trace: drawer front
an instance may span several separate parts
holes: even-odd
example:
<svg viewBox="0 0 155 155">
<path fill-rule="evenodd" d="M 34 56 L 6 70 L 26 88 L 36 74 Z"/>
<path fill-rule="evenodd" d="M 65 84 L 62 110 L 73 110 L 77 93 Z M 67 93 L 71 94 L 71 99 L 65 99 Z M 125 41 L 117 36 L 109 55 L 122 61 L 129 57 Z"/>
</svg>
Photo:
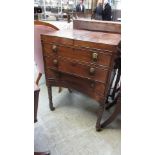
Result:
<svg viewBox="0 0 155 155">
<path fill-rule="evenodd" d="M 61 73 L 60 73 L 57 71 L 52 70 L 51 68 L 47 68 L 45 72 L 46 76 L 46 80 L 55 80 L 60 78 Z"/>
<path fill-rule="evenodd" d="M 105 84 L 98 82 L 94 82 L 93 80 L 89 80 L 74 76 L 68 75 L 70 74 L 65 74 L 58 71 L 54 71 L 50 69 L 49 68 L 46 74 L 47 75 L 46 78 L 47 82 L 50 83 L 50 81 L 57 82 L 61 87 L 61 85 L 74 89 L 81 91 L 83 91 L 88 94 L 92 94 L 94 93 L 100 95 L 104 96 L 103 95 L 105 90 Z"/>
<path fill-rule="evenodd" d="M 74 49 L 74 56 L 73 58 L 83 61 L 91 63 L 95 63 L 100 65 L 109 66 L 110 66 L 111 59 L 111 55 L 103 53 L 104 52 L 99 52 L 94 50 L 90 50 L 78 49 Z"/>
<path fill-rule="evenodd" d="M 89 80 L 88 80 L 81 78 L 73 76 L 67 75 L 68 74 L 64 75 L 64 73 L 61 77 L 61 81 L 62 81 L 68 85 L 66 86 L 69 86 L 74 89 L 76 89 L 90 95 L 95 93 L 96 94 L 103 95 L 105 90 L 105 85 L 102 83 L 96 82 Z"/>
<path fill-rule="evenodd" d="M 60 46 L 58 52 L 59 55 L 63 57 L 74 59 L 80 61 L 82 61 L 90 63 L 95 63 L 100 65 L 109 66 L 110 66 L 111 59 L 111 55 L 106 53 L 100 52 L 93 50 L 88 49 L 90 50 L 83 49 L 81 48 L 82 49 L 74 48 L 75 49 L 68 47 L 64 47 Z"/>
<path fill-rule="evenodd" d="M 44 50 L 44 55 L 49 55 L 47 56 L 54 55 L 58 55 L 64 57 L 73 59 L 86 62 L 92 63 L 96 63 L 100 65 L 109 66 L 110 66 L 111 58 L 112 58 L 111 54 L 106 53 L 108 52 L 103 53 L 105 52 L 98 52 L 97 50 L 83 49 L 81 47 L 81 49 L 70 47 L 61 46 L 53 44 L 54 45 L 46 44 L 45 43 Z"/>
<path fill-rule="evenodd" d="M 81 64 L 75 61 L 71 61 L 73 62 L 66 60 L 68 59 L 63 59 L 59 58 L 58 66 L 58 70 L 64 72 L 75 75 L 82 77 L 88 78 L 93 80 L 103 82 L 105 83 L 107 78 L 108 72 L 108 70 L 106 69 L 97 68 L 94 66 L 90 66 L 83 64 Z"/>
<path fill-rule="evenodd" d="M 48 44 L 44 43 L 43 48 L 43 55 L 46 56 L 57 55 L 59 50 L 60 50 L 59 46 L 55 44 L 50 44 L 46 43 Z"/>
<path fill-rule="evenodd" d="M 44 56 L 44 62 L 45 68 L 52 68 L 57 69 L 58 68 L 59 60 L 58 62 L 58 57 L 56 56 L 51 56 L 53 57 L 48 56 Z"/>
</svg>

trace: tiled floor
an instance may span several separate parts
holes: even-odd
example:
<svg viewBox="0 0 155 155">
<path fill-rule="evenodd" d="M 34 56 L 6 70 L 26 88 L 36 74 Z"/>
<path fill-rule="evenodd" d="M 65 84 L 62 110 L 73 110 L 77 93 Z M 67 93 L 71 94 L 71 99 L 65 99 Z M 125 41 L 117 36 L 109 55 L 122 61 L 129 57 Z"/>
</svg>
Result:
<svg viewBox="0 0 155 155">
<path fill-rule="evenodd" d="M 62 92 L 58 94 L 58 88 L 56 87 L 53 88 L 53 102 L 56 109 L 55 111 L 50 111 L 48 104 L 48 100 L 47 89 L 45 84 L 45 80 L 44 75 L 40 82 L 40 90 L 41 88 L 39 99 L 38 117 L 38 121 L 35 125 L 34 132 L 34 151 L 45 151 L 50 150 L 52 155 L 120 155 L 121 145 L 121 125 L 120 116 L 118 116 L 116 120 L 111 124 L 107 128 L 100 132 L 96 132 L 95 127 L 97 116 L 98 103 L 90 98 L 78 92 L 74 91 L 70 94 L 67 89 L 64 88 Z M 70 25 L 57 23 L 53 25 L 59 25 L 59 28 L 62 27 L 68 28 L 72 25 Z M 109 116 L 113 109 L 104 113 L 103 120 L 104 120 Z M 36 76 L 36 68 L 35 70 L 35 78 Z"/>
</svg>

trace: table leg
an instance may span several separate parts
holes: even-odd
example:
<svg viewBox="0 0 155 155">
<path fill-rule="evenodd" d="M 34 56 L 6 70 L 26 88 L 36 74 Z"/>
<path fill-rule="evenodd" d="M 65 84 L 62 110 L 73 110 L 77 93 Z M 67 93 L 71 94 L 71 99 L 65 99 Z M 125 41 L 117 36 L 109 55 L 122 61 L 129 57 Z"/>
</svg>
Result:
<svg viewBox="0 0 155 155">
<path fill-rule="evenodd" d="M 55 107 L 53 107 L 52 94 L 52 87 L 50 86 L 48 86 L 48 90 L 49 104 L 50 110 L 54 111 L 55 109 Z"/>
<path fill-rule="evenodd" d="M 105 109 L 105 102 L 104 104 L 100 104 L 98 112 L 97 120 L 96 125 L 96 131 L 101 131 L 101 123 L 100 125 L 102 117 L 102 116 Z"/>
</svg>

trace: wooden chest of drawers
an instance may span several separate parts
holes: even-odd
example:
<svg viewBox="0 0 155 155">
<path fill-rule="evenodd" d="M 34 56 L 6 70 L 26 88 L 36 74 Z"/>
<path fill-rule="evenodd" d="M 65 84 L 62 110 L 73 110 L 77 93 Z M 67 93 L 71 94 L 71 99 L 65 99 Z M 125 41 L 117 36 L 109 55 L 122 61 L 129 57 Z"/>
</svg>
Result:
<svg viewBox="0 0 155 155">
<path fill-rule="evenodd" d="M 100 125 L 101 117 L 105 107 L 105 104 L 109 86 L 111 72 L 114 65 L 114 61 L 117 56 L 117 47 L 120 41 L 120 34 L 109 33 L 88 31 L 86 30 L 78 30 L 72 29 L 74 30 L 60 30 L 56 32 L 41 35 L 43 51 L 44 64 L 45 70 L 46 84 L 48 88 L 48 92 L 50 105 L 51 110 L 55 110 L 54 109 L 52 101 L 52 97 L 51 86 L 62 86 L 68 88 L 75 89 L 89 96 L 98 101 L 99 105 L 99 109 L 97 121 L 96 125 L 96 129 L 100 131 Z"/>
</svg>

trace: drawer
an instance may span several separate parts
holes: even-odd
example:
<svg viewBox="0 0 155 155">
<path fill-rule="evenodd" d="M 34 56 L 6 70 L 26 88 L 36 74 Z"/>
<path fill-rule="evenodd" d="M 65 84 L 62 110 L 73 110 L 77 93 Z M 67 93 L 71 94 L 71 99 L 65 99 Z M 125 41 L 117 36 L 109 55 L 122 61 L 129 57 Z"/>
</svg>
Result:
<svg viewBox="0 0 155 155">
<path fill-rule="evenodd" d="M 71 58 L 75 59 L 91 63 L 95 63 L 100 65 L 109 66 L 110 66 L 112 56 L 110 54 L 102 53 L 104 52 L 99 52 L 95 50 L 88 50 L 84 49 L 80 48 L 82 49 L 74 49 L 74 57 Z"/>
<path fill-rule="evenodd" d="M 59 46 L 55 44 L 52 44 L 44 43 L 43 48 L 43 54 L 44 56 L 57 55 L 57 54 L 59 50 Z"/>
<path fill-rule="evenodd" d="M 58 70 L 63 72 L 68 73 L 72 75 L 76 75 L 81 77 L 91 79 L 97 81 L 99 81 L 105 83 L 107 79 L 108 71 L 107 69 L 101 68 L 97 68 L 94 66 L 93 65 L 91 66 L 84 64 L 74 61 L 69 61 L 66 59 L 59 58 L 58 66 Z"/>
<path fill-rule="evenodd" d="M 47 68 L 45 71 L 46 79 L 49 80 L 55 80 L 60 78 L 61 73 L 60 73 L 57 71 L 52 70 L 51 68 Z"/>
<path fill-rule="evenodd" d="M 81 48 L 80 50 L 80 48 L 66 47 L 61 45 L 49 44 L 45 44 L 44 47 L 44 55 L 49 55 L 47 56 L 53 55 L 57 55 L 68 58 L 75 59 L 81 61 L 92 63 L 96 63 L 100 65 L 109 66 L 110 66 L 111 58 L 112 58 L 111 54 L 105 51 L 104 53 L 104 51 L 100 52 L 96 50 L 86 49 Z"/>
<path fill-rule="evenodd" d="M 105 89 L 105 84 L 98 82 L 92 81 L 94 80 L 89 80 L 74 76 L 67 74 L 62 73 L 57 71 L 54 71 L 50 69 L 48 69 L 46 79 L 48 82 L 49 83 L 53 81 L 53 82 L 57 83 L 58 86 L 63 86 L 78 90 L 90 95 L 95 93 L 96 94 L 101 95 L 103 96 Z"/>
<path fill-rule="evenodd" d="M 66 86 L 71 86 L 69 87 L 83 92 L 87 94 L 91 94 L 90 95 L 95 93 L 96 94 L 103 95 L 105 90 L 105 85 L 103 83 L 95 82 L 91 80 L 88 80 L 74 76 L 71 76 L 66 74 L 62 74 L 60 79 L 61 79 L 62 82 L 66 84 L 68 85 Z"/>
<path fill-rule="evenodd" d="M 58 57 L 56 56 L 51 56 L 53 57 L 48 56 L 44 56 L 44 62 L 45 68 L 52 68 L 50 67 L 57 69 L 58 67 Z"/>
</svg>

